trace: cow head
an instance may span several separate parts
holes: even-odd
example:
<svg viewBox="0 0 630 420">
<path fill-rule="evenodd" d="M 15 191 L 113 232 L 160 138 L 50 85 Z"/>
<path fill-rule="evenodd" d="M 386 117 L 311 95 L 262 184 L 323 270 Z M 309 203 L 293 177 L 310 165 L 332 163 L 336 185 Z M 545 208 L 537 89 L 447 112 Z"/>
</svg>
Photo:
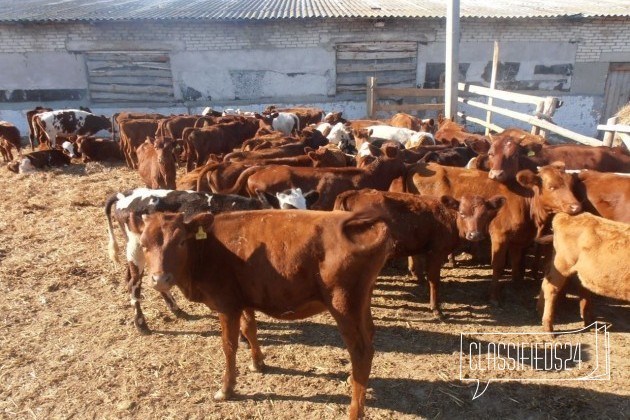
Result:
<svg viewBox="0 0 630 420">
<path fill-rule="evenodd" d="M 489 178 L 504 183 L 514 178 L 519 170 L 520 138 L 509 136 L 497 136 L 492 138 L 492 142 L 488 151 L 488 162 L 490 169 L 488 174 Z"/>
<path fill-rule="evenodd" d="M 490 223 L 497 214 L 506 201 L 505 197 L 497 195 L 487 200 L 481 196 L 471 195 L 463 195 L 459 201 L 452 197 L 445 195 L 440 198 L 441 203 L 449 208 L 458 212 L 457 225 L 460 237 L 473 242 L 480 241 L 486 237 Z"/>
<path fill-rule="evenodd" d="M 329 141 L 321 132 L 311 127 L 307 127 L 302 130 L 300 135 L 303 143 L 305 147 L 310 147 L 316 150 L 318 147 L 328 145 Z"/>
<path fill-rule="evenodd" d="M 140 234 L 140 240 L 146 261 L 150 285 L 158 291 L 165 292 L 175 285 L 177 279 L 186 279 L 189 275 L 185 263 L 198 244 L 207 240 L 214 217 L 209 213 L 198 214 L 186 222 L 183 213 L 157 213 L 140 216 L 133 213 L 130 217 L 129 226 L 132 232 Z"/>
<path fill-rule="evenodd" d="M 304 195 L 299 187 L 295 189 L 291 189 L 275 194 L 275 196 L 264 191 L 256 190 L 256 194 L 261 202 L 271 208 L 280 209 L 296 209 L 305 210 L 311 208 L 314 203 L 318 201 L 320 195 L 315 189 L 305 194 Z"/>
</svg>

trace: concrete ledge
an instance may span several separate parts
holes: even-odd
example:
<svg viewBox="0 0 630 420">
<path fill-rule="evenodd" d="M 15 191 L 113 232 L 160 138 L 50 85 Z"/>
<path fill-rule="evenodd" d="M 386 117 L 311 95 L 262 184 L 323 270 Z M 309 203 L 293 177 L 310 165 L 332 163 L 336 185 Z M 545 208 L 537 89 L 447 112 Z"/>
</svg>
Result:
<svg viewBox="0 0 630 420">
<path fill-rule="evenodd" d="M 84 41 L 68 40 L 66 43 L 66 49 L 70 52 L 101 51 L 185 51 L 185 43 L 182 41 L 100 41 Z"/>
</svg>

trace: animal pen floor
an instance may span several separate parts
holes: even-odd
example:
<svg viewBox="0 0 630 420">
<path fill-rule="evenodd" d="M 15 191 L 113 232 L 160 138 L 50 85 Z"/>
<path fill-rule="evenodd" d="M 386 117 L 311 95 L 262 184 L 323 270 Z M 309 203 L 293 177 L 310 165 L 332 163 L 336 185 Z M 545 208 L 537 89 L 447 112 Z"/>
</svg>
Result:
<svg viewBox="0 0 630 420">
<path fill-rule="evenodd" d="M 214 402 L 212 396 L 220 384 L 224 363 L 216 315 L 201 305 L 188 303 L 177 290 L 174 295 L 193 320 L 176 319 L 156 292 L 144 288 L 144 310 L 153 335 L 140 337 L 131 323 L 132 311 L 123 281 L 124 267 L 112 265 L 106 254 L 107 239 L 103 203 L 111 193 L 139 186 L 138 174 L 122 166 L 79 164 L 32 175 L 16 175 L 1 168 L 0 184 L 4 199 L 0 202 L 0 308 L 2 331 L 0 335 L 0 417 L 22 419 L 81 418 L 198 419 L 337 419 L 346 417 L 350 396 L 346 380 L 350 370 L 349 357 L 330 314 L 324 314 L 299 322 L 279 322 L 259 314 L 259 332 L 268 367 L 264 374 L 248 372 L 249 352 L 243 345 L 238 352 L 237 398 L 227 402 Z M 459 418 L 628 418 L 630 414 L 630 305 L 598 298 L 595 312 L 611 324 L 611 380 L 599 381 L 537 382 L 492 382 L 484 396 L 472 401 L 475 383 L 459 381 L 460 333 L 479 331 L 541 331 L 540 320 L 534 309 L 539 284 L 529 279 L 518 285 L 503 281 L 504 305 L 494 309 L 485 298 L 489 283 L 490 268 L 463 264 L 457 269 L 444 268 L 440 295 L 447 321 L 436 322 L 428 309 L 426 285 L 419 288 L 403 268 L 387 268 L 380 276 L 373 297 L 373 313 L 376 326 L 375 351 L 365 414 L 372 419 Z M 576 298 L 571 296 L 558 310 L 556 330 L 581 328 Z M 120 229 L 115 230 L 121 244 Z"/>
</svg>

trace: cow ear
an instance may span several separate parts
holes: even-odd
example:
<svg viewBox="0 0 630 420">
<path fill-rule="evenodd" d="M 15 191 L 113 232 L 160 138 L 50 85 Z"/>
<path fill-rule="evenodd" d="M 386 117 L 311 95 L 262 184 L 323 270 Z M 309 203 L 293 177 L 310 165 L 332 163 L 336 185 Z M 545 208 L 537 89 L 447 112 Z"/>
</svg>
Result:
<svg viewBox="0 0 630 420">
<path fill-rule="evenodd" d="M 389 145 L 385 147 L 384 152 L 385 156 L 386 156 L 389 158 L 395 158 L 398 154 L 398 148 L 394 146 L 389 146 Z"/>
<path fill-rule="evenodd" d="M 489 207 L 494 210 L 498 210 L 506 203 L 506 199 L 505 197 L 500 195 L 498 195 L 491 197 L 487 202 Z"/>
<path fill-rule="evenodd" d="M 490 148 L 490 142 L 489 142 L 485 140 L 465 140 L 464 143 L 466 146 L 478 154 L 487 154 Z"/>
<path fill-rule="evenodd" d="M 305 200 L 307 209 L 309 209 L 319 200 L 320 196 L 319 192 L 315 190 L 312 190 L 305 194 L 304 195 Z"/>
<path fill-rule="evenodd" d="M 549 165 L 561 172 L 565 172 L 566 166 L 565 162 L 561 161 L 557 161 L 553 162 Z"/>
<path fill-rule="evenodd" d="M 454 210 L 458 210 L 460 205 L 459 201 L 454 198 L 454 197 L 448 195 L 444 195 L 440 197 L 440 202 L 446 207 Z"/>
<path fill-rule="evenodd" d="M 516 178 L 517 182 L 523 186 L 531 189 L 538 188 L 542 185 L 542 181 L 540 177 L 533 172 L 529 170 L 522 170 L 517 173 Z"/>
<path fill-rule="evenodd" d="M 256 189 L 255 191 L 259 200 L 263 205 L 266 208 L 274 208 L 276 209 L 280 207 L 279 199 L 274 195 L 267 193 L 267 192 Z"/>
<path fill-rule="evenodd" d="M 194 216 L 190 219 L 184 222 L 185 227 L 186 229 L 187 237 L 202 240 L 207 238 L 207 233 L 211 228 L 212 224 L 214 220 L 214 216 L 210 213 L 201 213 Z"/>
</svg>

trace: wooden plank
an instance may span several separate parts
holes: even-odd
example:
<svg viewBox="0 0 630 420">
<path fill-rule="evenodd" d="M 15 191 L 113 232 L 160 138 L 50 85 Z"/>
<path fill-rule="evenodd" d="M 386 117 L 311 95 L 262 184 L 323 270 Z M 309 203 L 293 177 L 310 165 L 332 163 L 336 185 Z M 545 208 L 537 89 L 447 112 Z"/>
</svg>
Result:
<svg viewBox="0 0 630 420">
<path fill-rule="evenodd" d="M 630 72 L 630 63 L 611 63 L 610 66 L 610 71 Z"/>
<path fill-rule="evenodd" d="M 630 125 L 614 124 L 608 124 L 604 125 L 598 125 L 597 128 L 598 130 L 603 131 L 619 132 L 624 133 L 630 133 Z M 612 117 L 615 118 L 617 117 Z"/>
<path fill-rule="evenodd" d="M 496 79 L 498 67 L 499 55 L 499 46 L 498 41 L 495 40 L 494 43 L 493 54 L 492 69 L 491 74 L 490 89 L 496 89 Z M 486 119 L 486 124 L 485 136 L 489 135 L 490 128 L 492 116 L 491 112 L 487 110 Z M 493 105 L 493 98 L 488 96 L 487 105 Z"/>
<path fill-rule="evenodd" d="M 443 97 L 444 93 L 444 89 L 429 89 L 407 88 L 384 88 L 380 87 L 376 89 L 376 94 L 380 97 L 398 96 L 403 97 Z"/>
<path fill-rule="evenodd" d="M 169 62 L 170 59 L 168 54 L 158 53 L 94 53 L 86 55 L 88 61 L 104 61 L 127 62 L 143 61 L 158 62 L 164 63 Z"/>
<path fill-rule="evenodd" d="M 562 136 L 581 143 L 593 146 L 602 146 L 603 143 L 599 140 L 576 133 L 530 115 L 517 112 L 494 106 L 489 106 L 483 103 L 465 98 L 459 97 L 459 101 L 481 109 L 487 110 L 516 119 L 541 128 L 553 132 Z"/>
<path fill-rule="evenodd" d="M 417 51 L 417 42 L 357 42 L 355 43 L 344 43 L 336 45 L 336 50 L 339 52 L 362 52 L 377 51 Z"/>
<path fill-rule="evenodd" d="M 418 52 L 414 51 L 407 52 L 403 51 L 398 51 L 388 52 L 381 51 L 377 52 L 337 52 L 337 60 L 364 60 L 387 59 L 394 59 L 411 58 L 415 58 Z"/>
<path fill-rule="evenodd" d="M 472 93 L 482 95 L 513 102 L 531 104 L 537 105 L 543 98 L 535 96 L 499 90 L 495 90 L 479 86 L 462 83 L 458 83 L 458 87 L 459 91 Z"/>
<path fill-rule="evenodd" d="M 489 123 L 484 120 L 474 117 L 466 115 L 465 119 L 469 122 L 475 123 L 493 131 L 497 133 L 501 133 L 505 130 L 503 128 L 492 123 Z M 465 114 L 461 112 L 458 112 L 458 116 L 463 117 Z"/>
<path fill-rule="evenodd" d="M 93 75 L 89 77 L 90 83 L 96 83 L 105 84 L 109 83 L 116 84 L 147 85 L 160 86 L 171 86 L 173 85 L 171 77 L 154 77 L 132 76 L 113 76 L 109 77 Z"/>
<path fill-rule="evenodd" d="M 172 77 L 170 70 L 156 70 L 134 69 L 111 69 L 107 70 L 97 70 L 89 71 L 88 74 L 90 77 L 113 76 L 127 76 L 132 77 L 136 76 L 141 77 Z"/>
<path fill-rule="evenodd" d="M 173 86 L 166 87 L 160 86 L 151 86 L 143 85 L 139 86 L 115 84 L 104 84 L 90 83 L 89 88 L 91 92 L 101 92 L 136 93 L 159 94 L 173 95 Z"/>
<path fill-rule="evenodd" d="M 359 84 L 364 87 L 365 85 L 366 77 L 371 76 L 377 77 L 379 84 L 396 83 L 401 83 L 405 82 L 412 86 L 415 84 L 416 79 L 415 74 L 407 72 L 388 72 L 385 74 L 353 73 L 337 74 L 337 85 L 350 84 Z"/>
<path fill-rule="evenodd" d="M 383 104 L 375 103 L 375 112 L 380 111 L 386 111 L 405 112 L 412 111 L 433 110 L 444 111 L 444 103 L 436 104 Z"/>
<path fill-rule="evenodd" d="M 362 72 L 385 71 L 389 71 L 416 70 L 417 65 L 415 62 L 403 63 L 379 63 L 351 62 L 347 64 L 337 64 L 337 73 Z"/>
<path fill-rule="evenodd" d="M 368 118 L 373 118 L 374 114 L 374 108 L 377 97 L 375 94 L 376 82 L 376 78 L 372 77 L 368 77 L 367 80 L 366 103 L 366 107 L 367 113 Z"/>
<path fill-rule="evenodd" d="M 110 61 L 88 61 L 87 64 L 88 71 L 92 70 L 103 69 L 122 69 L 126 68 L 133 69 L 139 68 L 148 69 L 156 69 L 171 70 L 170 63 L 157 63 L 153 62 L 141 61 L 125 63 Z"/>
</svg>

